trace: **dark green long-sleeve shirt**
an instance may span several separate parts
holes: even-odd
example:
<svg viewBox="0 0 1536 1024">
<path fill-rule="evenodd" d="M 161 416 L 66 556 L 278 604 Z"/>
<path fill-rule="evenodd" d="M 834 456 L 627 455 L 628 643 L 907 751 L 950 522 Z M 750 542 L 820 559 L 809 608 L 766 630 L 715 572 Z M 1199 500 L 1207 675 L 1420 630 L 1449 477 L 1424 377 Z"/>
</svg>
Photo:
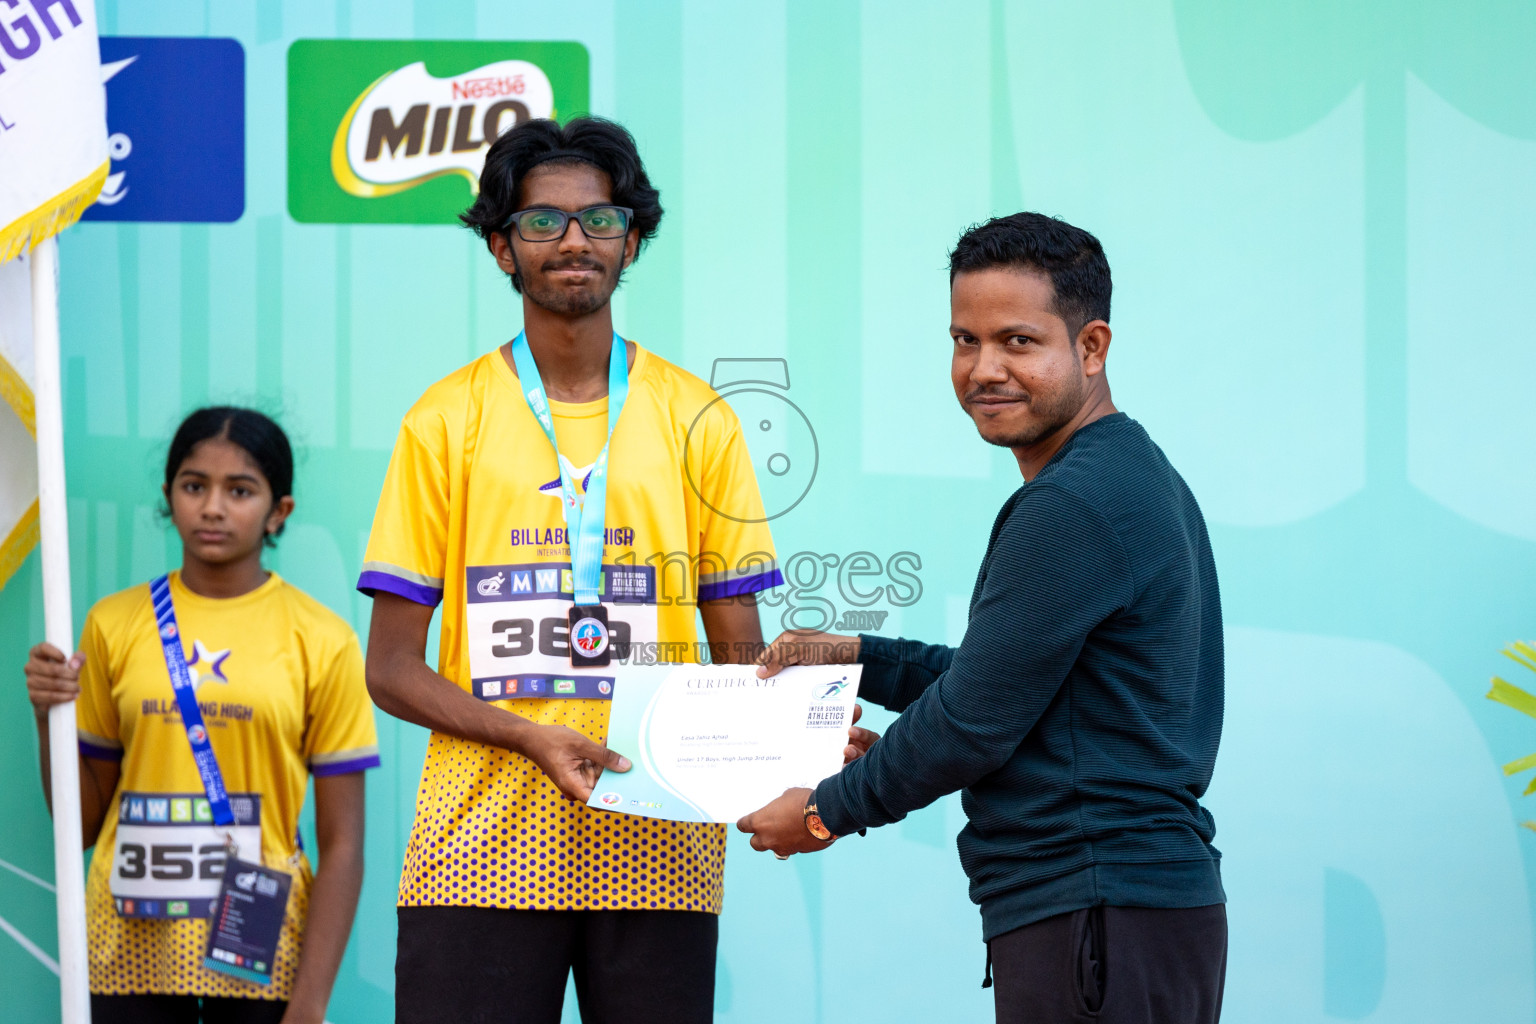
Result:
<svg viewBox="0 0 1536 1024">
<path fill-rule="evenodd" d="M 903 713 L 867 755 L 819 785 L 814 797 L 829 828 L 839 834 L 892 822 L 958 789 L 969 822 L 958 838 L 960 856 L 982 915 L 986 940 L 1049 916 L 1091 906 L 1192 907 L 1224 902 L 1212 817 L 1198 802 L 1209 785 L 1221 730 L 1224 696 L 1221 610 L 1214 563 L 1203 518 L 1188 487 L 1140 425 L 1119 412 L 1079 429 L 1040 473 L 1009 498 L 996 519 L 972 597 L 968 627 L 958 649 L 870 636 L 862 637 L 860 697 Z"/>
</svg>

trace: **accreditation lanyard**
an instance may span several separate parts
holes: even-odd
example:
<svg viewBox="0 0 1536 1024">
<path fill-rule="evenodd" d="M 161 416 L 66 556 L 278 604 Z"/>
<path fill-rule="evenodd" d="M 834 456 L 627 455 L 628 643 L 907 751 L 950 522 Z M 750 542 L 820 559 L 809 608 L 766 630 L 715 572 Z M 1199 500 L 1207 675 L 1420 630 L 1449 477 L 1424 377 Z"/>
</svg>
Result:
<svg viewBox="0 0 1536 1024">
<path fill-rule="evenodd" d="M 577 606 L 598 605 L 605 529 L 607 468 L 611 439 L 627 397 L 628 385 L 627 346 L 616 332 L 612 342 L 609 373 L 607 437 L 588 478 L 584 497 L 577 494 L 574 481 L 565 461 L 559 458 L 559 451 L 551 414 L 542 381 L 524 334 L 520 332 L 512 343 L 512 353 L 524 397 L 555 452 L 560 478 L 568 537 L 571 542 L 574 599 Z"/>
<path fill-rule="evenodd" d="M 215 825 L 227 829 L 235 823 L 224 781 L 196 699 L 196 689 L 183 650 L 167 575 L 162 575 L 151 582 L 150 587 L 157 628 L 173 690 Z"/>
</svg>

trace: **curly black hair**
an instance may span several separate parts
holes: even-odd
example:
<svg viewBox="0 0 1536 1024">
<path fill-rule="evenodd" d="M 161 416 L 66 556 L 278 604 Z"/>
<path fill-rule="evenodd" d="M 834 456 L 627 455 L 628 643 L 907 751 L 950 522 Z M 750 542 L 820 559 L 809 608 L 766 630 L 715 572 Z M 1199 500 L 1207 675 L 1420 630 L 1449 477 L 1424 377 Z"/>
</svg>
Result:
<svg viewBox="0 0 1536 1024">
<path fill-rule="evenodd" d="M 1095 236 L 1064 221 L 1040 213 L 1022 212 L 990 220 L 965 230 L 950 255 L 950 281 L 952 285 L 957 274 L 999 267 L 1011 267 L 1042 272 L 1052 280 L 1055 310 L 1067 324 L 1074 338 L 1084 325 L 1094 320 L 1109 322 L 1112 290 L 1111 273 L 1102 245 Z"/>
<path fill-rule="evenodd" d="M 532 119 L 516 125 L 498 137 L 488 151 L 480 179 L 480 191 L 475 201 L 459 218 L 489 245 L 492 237 L 507 231 L 508 217 L 519 209 L 521 181 L 535 167 L 545 163 L 585 163 L 604 171 L 612 183 L 612 203 L 634 210 L 630 228 L 638 230 L 641 248 L 655 235 L 663 214 L 658 191 L 650 183 L 632 135 L 620 124 L 601 117 L 587 116 L 571 119 L 564 127 L 552 119 Z M 514 290 L 522 291 L 515 273 L 512 278 Z"/>
</svg>

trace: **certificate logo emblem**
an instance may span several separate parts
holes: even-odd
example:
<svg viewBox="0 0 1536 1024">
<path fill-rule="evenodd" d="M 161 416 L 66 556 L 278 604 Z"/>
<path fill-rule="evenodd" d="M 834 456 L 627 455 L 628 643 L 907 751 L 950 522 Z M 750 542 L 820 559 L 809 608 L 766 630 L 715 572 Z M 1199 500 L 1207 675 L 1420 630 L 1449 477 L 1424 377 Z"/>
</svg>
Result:
<svg viewBox="0 0 1536 1024">
<path fill-rule="evenodd" d="M 610 806 L 616 806 L 622 802 L 622 796 L 615 792 L 608 792 L 601 795 L 600 799 L 603 804 Z"/>
<path fill-rule="evenodd" d="M 579 619 L 571 631 L 571 640 L 583 654 L 589 657 L 600 655 L 608 646 L 609 638 L 607 630 L 603 623 L 592 617 Z"/>
<path fill-rule="evenodd" d="M 177 630 L 175 624 L 167 624 L 160 629 L 160 634 L 164 639 L 169 640 L 174 639 L 177 635 Z"/>
<path fill-rule="evenodd" d="M 188 737 L 194 744 L 204 742 L 207 738 L 207 734 L 205 729 L 201 724 L 191 726 L 187 731 Z"/>
<path fill-rule="evenodd" d="M 606 680 L 601 680 L 598 684 L 598 689 L 600 693 L 607 695 L 611 693 L 612 689 L 612 684 Z"/>
<path fill-rule="evenodd" d="M 841 680 L 817 685 L 813 692 L 813 698 L 822 701 L 836 699 L 847 686 L 846 677 Z"/>
</svg>

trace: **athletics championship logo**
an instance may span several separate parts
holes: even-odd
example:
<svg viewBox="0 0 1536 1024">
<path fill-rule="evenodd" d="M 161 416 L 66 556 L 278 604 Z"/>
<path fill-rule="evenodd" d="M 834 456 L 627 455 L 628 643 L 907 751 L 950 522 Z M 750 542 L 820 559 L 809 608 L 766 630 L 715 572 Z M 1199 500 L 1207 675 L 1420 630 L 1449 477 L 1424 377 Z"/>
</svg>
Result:
<svg viewBox="0 0 1536 1024">
<path fill-rule="evenodd" d="M 838 698 L 847 685 L 847 680 L 844 676 L 840 681 L 818 684 L 813 691 L 813 699 L 821 701 L 832 700 Z"/>
<path fill-rule="evenodd" d="M 306 222 L 457 223 L 456 215 L 472 201 L 488 147 L 501 133 L 531 118 L 570 119 L 588 106 L 588 55 L 579 43 L 298 40 L 288 52 L 289 146 L 288 206 L 294 219 Z"/>
<path fill-rule="evenodd" d="M 571 632 L 571 641 L 586 656 L 593 657 L 601 654 L 609 645 L 609 636 L 605 625 L 594 617 L 585 617 L 577 621 Z"/>
</svg>

